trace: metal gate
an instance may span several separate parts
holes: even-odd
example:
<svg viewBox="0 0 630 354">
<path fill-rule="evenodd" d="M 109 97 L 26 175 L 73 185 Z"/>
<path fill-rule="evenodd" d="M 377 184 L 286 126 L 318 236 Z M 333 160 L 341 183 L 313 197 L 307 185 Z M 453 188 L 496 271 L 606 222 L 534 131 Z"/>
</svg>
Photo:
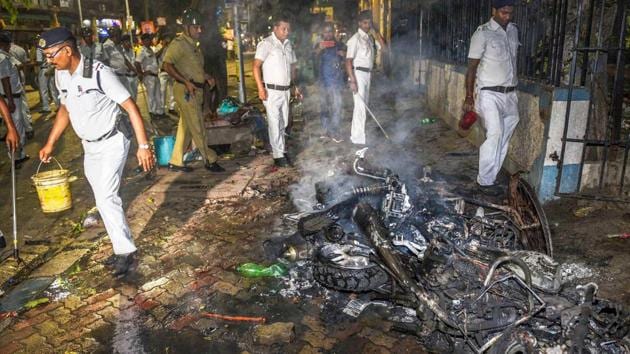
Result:
<svg viewBox="0 0 630 354">
<path fill-rule="evenodd" d="M 630 80 L 625 80 L 626 58 L 630 41 L 627 30 L 630 13 L 629 0 L 617 0 L 614 12 L 614 2 L 607 0 L 576 0 L 575 30 L 573 34 L 573 47 L 568 79 L 568 95 L 562 139 L 562 147 L 558 162 L 559 169 L 554 193 L 558 196 L 613 201 L 630 202 L 630 176 L 628 165 L 630 145 L 630 117 L 624 117 L 624 96 L 630 97 Z M 588 88 L 589 93 L 588 110 L 584 132 L 582 137 L 571 136 L 575 123 L 571 118 L 573 91 L 579 88 Z M 563 162 L 569 151 L 580 155 L 575 187 L 568 190 L 561 188 L 564 178 L 576 171 L 569 171 Z"/>
</svg>

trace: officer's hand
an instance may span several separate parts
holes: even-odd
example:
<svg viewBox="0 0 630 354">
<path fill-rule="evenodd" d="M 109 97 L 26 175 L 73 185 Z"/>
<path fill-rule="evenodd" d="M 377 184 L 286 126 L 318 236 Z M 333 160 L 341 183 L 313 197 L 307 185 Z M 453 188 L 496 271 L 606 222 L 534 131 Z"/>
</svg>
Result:
<svg viewBox="0 0 630 354">
<path fill-rule="evenodd" d="M 196 87 L 196 86 L 189 81 L 187 81 L 185 85 L 188 92 L 192 97 L 194 95 L 197 88 Z"/>
<path fill-rule="evenodd" d="M 46 144 L 40 151 L 39 154 L 40 160 L 45 163 L 49 163 L 50 162 L 54 146 L 50 144 Z"/>
<path fill-rule="evenodd" d="M 19 137 L 17 131 L 14 129 L 12 129 L 7 132 L 5 141 L 7 146 L 10 151 L 15 152 L 17 149 L 19 142 Z"/>
<path fill-rule="evenodd" d="M 356 81 L 350 81 L 350 87 L 353 93 L 357 93 L 358 91 L 358 87 Z"/>
<path fill-rule="evenodd" d="M 473 97 L 466 97 L 465 101 L 464 101 L 462 109 L 463 109 L 464 112 L 474 111 L 474 101 Z"/>
<path fill-rule="evenodd" d="M 138 149 L 137 154 L 137 158 L 140 165 L 143 169 L 146 172 L 150 171 L 155 165 L 155 157 L 151 149 Z"/>
<path fill-rule="evenodd" d="M 16 108 L 16 105 L 14 100 L 8 100 L 7 105 L 9 109 L 10 113 L 14 113 Z"/>
<path fill-rule="evenodd" d="M 259 89 L 258 90 L 258 94 L 259 98 L 263 101 L 266 101 L 267 99 L 267 90 L 265 88 L 261 88 Z"/>
<path fill-rule="evenodd" d="M 300 88 L 297 86 L 295 86 L 294 93 L 294 97 L 296 97 L 299 101 L 303 100 L 303 94 L 301 92 Z"/>
</svg>

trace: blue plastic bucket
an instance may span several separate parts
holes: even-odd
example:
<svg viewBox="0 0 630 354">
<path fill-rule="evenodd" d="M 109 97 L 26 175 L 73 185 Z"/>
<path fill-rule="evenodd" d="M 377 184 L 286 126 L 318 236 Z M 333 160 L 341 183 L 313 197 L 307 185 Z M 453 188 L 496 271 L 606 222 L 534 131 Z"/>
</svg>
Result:
<svg viewBox="0 0 630 354">
<path fill-rule="evenodd" d="M 155 150 L 158 166 L 167 166 L 170 160 L 173 150 L 175 142 L 175 136 L 163 136 L 161 137 L 154 137 L 153 141 L 154 143 Z"/>
</svg>

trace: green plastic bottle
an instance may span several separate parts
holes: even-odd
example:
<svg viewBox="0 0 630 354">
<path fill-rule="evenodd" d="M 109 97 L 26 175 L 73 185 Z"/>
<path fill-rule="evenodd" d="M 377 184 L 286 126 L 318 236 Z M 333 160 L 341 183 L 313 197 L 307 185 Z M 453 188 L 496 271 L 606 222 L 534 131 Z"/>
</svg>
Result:
<svg viewBox="0 0 630 354">
<path fill-rule="evenodd" d="M 254 263 L 245 263 L 237 267 L 237 271 L 242 275 L 246 277 L 281 277 L 287 274 L 287 269 L 282 265 L 278 263 L 273 264 L 267 267 Z"/>
</svg>

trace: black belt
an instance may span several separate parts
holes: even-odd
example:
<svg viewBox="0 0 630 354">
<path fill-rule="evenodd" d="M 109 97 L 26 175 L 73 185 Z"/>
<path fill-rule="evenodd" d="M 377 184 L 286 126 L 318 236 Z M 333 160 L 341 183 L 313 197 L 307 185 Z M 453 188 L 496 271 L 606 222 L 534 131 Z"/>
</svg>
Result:
<svg viewBox="0 0 630 354">
<path fill-rule="evenodd" d="M 15 98 L 19 98 L 21 97 L 21 93 L 15 93 L 11 95 L 13 96 L 11 97 Z M 2 94 L 3 99 L 4 98 L 9 98 L 4 94 Z"/>
<path fill-rule="evenodd" d="M 508 93 L 513 91 L 517 88 L 513 86 L 512 87 L 498 86 L 494 86 L 492 87 L 484 87 L 480 89 L 483 90 L 487 90 L 495 92 L 504 93 Z"/>
<path fill-rule="evenodd" d="M 282 91 L 286 91 L 290 89 L 290 86 L 286 86 L 270 84 L 265 84 L 265 87 L 269 89 Z"/>
<path fill-rule="evenodd" d="M 91 143 L 102 141 L 114 136 L 118 133 L 117 124 L 116 124 L 112 130 L 98 138 L 94 140 L 86 140 L 88 139 L 84 140 Z"/>
<path fill-rule="evenodd" d="M 190 81 L 195 87 L 200 88 L 204 88 L 204 83 L 199 83 L 192 81 Z M 179 80 L 174 80 L 177 82 L 183 85 L 185 85 L 185 83 Z"/>
<path fill-rule="evenodd" d="M 368 72 L 368 73 L 371 72 L 371 69 L 363 67 L 353 67 L 354 69 L 359 71 Z"/>
</svg>

